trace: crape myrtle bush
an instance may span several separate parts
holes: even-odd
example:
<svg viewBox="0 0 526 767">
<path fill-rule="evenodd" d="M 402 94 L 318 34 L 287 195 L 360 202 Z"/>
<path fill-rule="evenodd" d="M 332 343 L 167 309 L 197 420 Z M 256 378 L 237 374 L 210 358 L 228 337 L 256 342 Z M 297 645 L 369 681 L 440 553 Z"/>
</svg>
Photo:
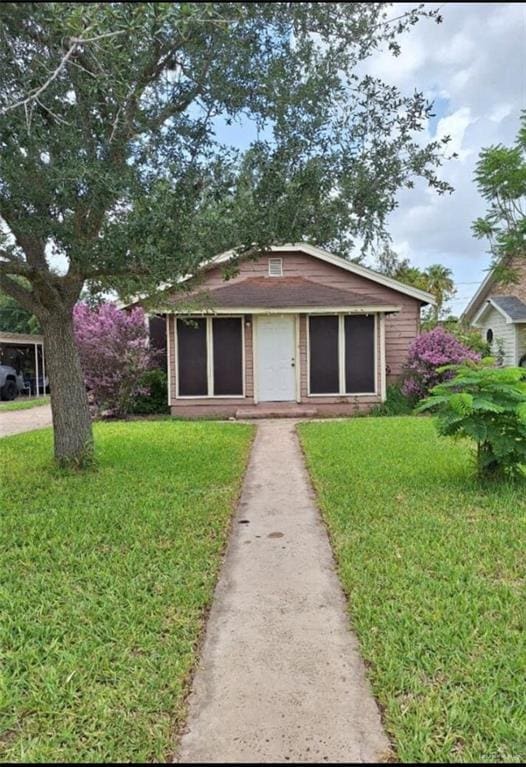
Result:
<svg viewBox="0 0 526 767">
<path fill-rule="evenodd" d="M 405 395 L 413 401 L 417 401 L 425 397 L 434 386 L 452 377 L 455 372 L 445 366 L 460 364 L 468 361 L 477 362 L 481 359 L 480 354 L 470 349 L 459 341 L 456 337 L 439 326 L 433 329 L 423 333 L 415 339 L 410 347 L 402 390 Z"/>
<path fill-rule="evenodd" d="M 116 417 L 123 417 L 132 411 L 135 399 L 139 396 L 146 396 L 150 392 L 144 382 L 145 371 L 150 370 L 155 361 L 155 355 L 150 348 L 144 312 L 140 307 L 127 311 L 120 310 L 114 303 L 104 303 L 96 307 L 91 307 L 85 303 L 78 303 L 74 310 L 74 320 L 75 336 L 79 351 L 86 384 L 90 394 L 90 399 L 97 414 L 103 413 Z"/>
</svg>

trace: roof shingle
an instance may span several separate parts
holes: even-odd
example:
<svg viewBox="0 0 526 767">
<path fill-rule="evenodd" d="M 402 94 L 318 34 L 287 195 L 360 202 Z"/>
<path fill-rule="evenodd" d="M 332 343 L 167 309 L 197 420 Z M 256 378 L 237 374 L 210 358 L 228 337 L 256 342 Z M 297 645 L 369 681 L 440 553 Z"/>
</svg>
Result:
<svg viewBox="0 0 526 767">
<path fill-rule="evenodd" d="M 499 295 L 495 296 L 491 296 L 491 301 L 501 309 L 504 313 L 508 315 L 513 322 L 526 322 L 526 305 L 520 299 L 515 296 L 502 296 Z"/>
<path fill-rule="evenodd" d="M 172 307 L 200 304 L 209 309 L 242 308 L 266 308 L 270 309 L 312 307 L 336 307 L 340 308 L 367 307 L 374 307 L 381 311 L 382 307 L 388 310 L 394 307 L 368 295 L 337 288 L 314 282 L 301 277 L 255 277 L 236 281 L 217 288 L 172 296 L 168 301 Z"/>
</svg>

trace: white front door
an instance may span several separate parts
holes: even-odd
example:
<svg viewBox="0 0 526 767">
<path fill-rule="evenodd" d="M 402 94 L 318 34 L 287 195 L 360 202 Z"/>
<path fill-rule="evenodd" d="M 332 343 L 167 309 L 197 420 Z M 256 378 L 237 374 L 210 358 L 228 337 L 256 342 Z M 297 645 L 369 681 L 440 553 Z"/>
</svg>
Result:
<svg viewBox="0 0 526 767">
<path fill-rule="evenodd" d="M 292 401 L 296 399 L 296 386 L 295 317 L 290 315 L 257 316 L 256 325 L 256 393 L 258 401 Z"/>
</svg>

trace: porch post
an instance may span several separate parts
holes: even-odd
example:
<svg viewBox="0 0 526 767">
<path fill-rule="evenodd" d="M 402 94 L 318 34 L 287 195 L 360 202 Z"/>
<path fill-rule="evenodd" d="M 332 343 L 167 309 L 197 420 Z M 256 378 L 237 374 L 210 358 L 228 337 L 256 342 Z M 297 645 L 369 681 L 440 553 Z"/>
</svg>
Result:
<svg viewBox="0 0 526 767">
<path fill-rule="evenodd" d="M 381 312 L 379 316 L 380 322 L 380 388 L 381 400 L 383 403 L 386 399 L 386 366 L 385 343 L 385 314 Z"/>
<path fill-rule="evenodd" d="M 172 384 L 171 377 L 171 368 L 172 360 L 171 353 L 172 345 L 170 339 L 170 335 L 172 331 L 171 315 L 167 313 L 165 317 L 166 333 L 167 361 L 167 389 L 168 407 L 171 408 L 171 388 Z"/>
<path fill-rule="evenodd" d="M 38 355 L 38 347 L 37 343 L 34 343 L 35 363 L 35 392 L 37 397 L 39 396 L 40 392 L 39 384 L 38 379 L 39 374 Z"/>
<path fill-rule="evenodd" d="M 45 354 L 44 345 L 43 342 L 41 346 L 42 356 L 42 367 L 43 389 L 43 393 L 45 396 L 46 390 L 46 383 Z"/>
<path fill-rule="evenodd" d="M 297 403 L 301 403 L 301 350 L 300 331 L 301 315 L 296 313 L 295 318 L 295 362 L 296 384 L 296 399 Z"/>
<path fill-rule="evenodd" d="M 255 314 L 252 314 L 252 348 L 253 370 L 253 396 L 254 404 L 258 404 L 257 368 L 257 319 L 259 315 Z"/>
</svg>

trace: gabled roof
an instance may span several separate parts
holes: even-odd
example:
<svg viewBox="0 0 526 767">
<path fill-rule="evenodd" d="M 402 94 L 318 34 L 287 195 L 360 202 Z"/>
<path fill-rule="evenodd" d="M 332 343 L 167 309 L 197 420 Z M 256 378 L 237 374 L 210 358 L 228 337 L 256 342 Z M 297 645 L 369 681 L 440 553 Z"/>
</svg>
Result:
<svg viewBox="0 0 526 767">
<path fill-rule="evenodd" d="M 493 296 L 491 299 L 494 305 L 501 309 L 509 318 L 511 322 L 526 322 L 526 305 L 522 300 L 515 296 Z"/>
<path fill-rule="evenodd" d="M 292 243 L 279 246 L 272 246 L 263 252 L 301 252 L 374 282 L 416 299 L 425 304 L 435 304 L 435 299 L 431 294 L 379 273 L 317 247 L 306 243 Z M 216 256 L 202 266 L 204 270 L 234 259 L 238 255 L 235 250 L 230 250 Z"/>
<path fill-rule="evenodd" d="M 219 287 L 188 294 L 175 294 L 168 299 L 168 304 L 176 309 L 180 307 L 181 313 L 191 313 L 193 305 L 200 308 L 213 307 L 214 312 L 224 309 L 241 311 L 250 310 L 325 309 L 354 310 L 389 313 L 399 311 L 400 307 L 367 295 L 353 291 L 327 286 L 302 277 L 248 277 Z"/>
<path fill-rule="evenodd" d="M 526 323 L 526 304 L 515 296 L 499 296 L 490 297 L 476 315 L 473 320 L 473 324 L 478 324 L 488 309 L 493 308 L 497 310 L 504 318 L 507 324 Z"/>
<path fill-rule="evenodd" d="M 474 318 L 478 316 L 481 300 L 482 302 L 493 285 L 494 281 L 494 275 L 493 270 L 489 271 L 465 309 L 460 318 L 461 321 L 474 322 Z"/>
<path fill-rule="evenodd" d="M 406 284 L 317 247 L 306 243 L 290 243 L 280 246 L 272 246 L 264 250 L 261 254 L 276 252 L 296 252 L 306 254 L 388 288 L 402 294 L 407 295 L 425 304 L 435 305 L 435 298 L 429 293 Z M 243 256 L 233 249 L 220 254 L 202 263 L 196 272 L 202 272 Z M 193 279 L 196 275 L 189 274 L 178 278 L 175 282 L 166 282 L 159 286 L 159 290 L 164 292 L 179 285 L 183 284 Z M 119 304 L 120 308 L 144 301 L 148 298 L 146 294 L 139 294 L 131 301 Z"/>
</svg>

